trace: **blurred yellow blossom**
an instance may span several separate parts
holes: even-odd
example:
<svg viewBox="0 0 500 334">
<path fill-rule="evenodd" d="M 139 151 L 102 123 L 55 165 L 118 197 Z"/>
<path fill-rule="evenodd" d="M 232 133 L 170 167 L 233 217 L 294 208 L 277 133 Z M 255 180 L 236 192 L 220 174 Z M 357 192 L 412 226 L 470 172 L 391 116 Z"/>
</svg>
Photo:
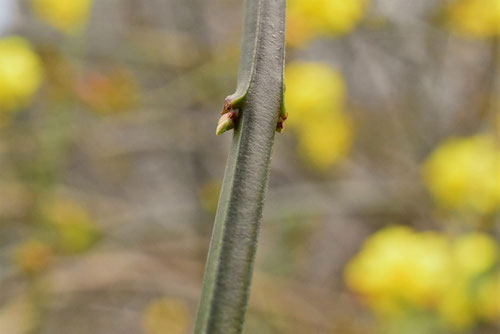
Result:
<svg viewBox="0 0 500 334">
<path fill-rule="evenodd" d="M 494 308 L 500 301 L 493 290 L 494 286 L 494 280 L 488 276 L 484 279 L 485 283 L 480 283 L 478 292 L 473 288 L 475 280 L 487 273 L 497 264 L 499 251 L 496 240 L 487 234 L 474 232 L 458 237 L 453 243 L 450 255 L 453 265 L 451 273 L 452 280 L 449 286 L 445 291 L 443 297 L 438 306 L 438 311 L 445 324 L 452 328 L 459 330 L 468 328 L 475 324 L 477 320 L 478 313 L 492 313 Z M 483 316 L 488 320 L 493 320 L 492 316 Z"/>
<path fill-rule="evenodd" d="M 350 288 L 364 296 L 368 304 L 383 314 L 397 312 L 405 303 L 426 308 L 436 302 L 440 297 L 449 280 L 450 261 L 448 256 L 449 242 L 439 234 L 431 232 L 418 233 L 406 227 L 400 226 L 392 226 L 379 231 L 368 239 L 360 252 L 348 265 L 345 272 L 345 279 Z"/>
<path fill-rule="evenodd" d="M 453 260 L 459 272 L 464 275 L 471 276 L 480 274 L 486 271 L 495 265 L 498 259 L 498 253 L 500 250 L 497 246 L 497 242 L 488 235 L 480 233 L 471 233 L 457 239 L 454 243 L 453 248 Z"/>
<path fill-rule="evenodd" d="M 64 198 L 58 198 L 47 204 L 45 208 L 45 217 L 49 223 L 53 224 L 57 231 L 57 241 L 58 247 L 62 252 L 75 253 L 85 251 L 96 241 L 99 234 L 97 227 L 83 208 L 74 201 Z"/>
<path fill-rule="evenodd" d="M 497 36 L 500 35 L 500 0 L 457 0 L 448 7 L 447 13 L 448 23 L 452 30 L 460 34 L 485 37 Z"/>
<path fill-rule="evenodd" d="M 341 112 L 345 98 L 345 85 L 341 74 L 326 63 L 294 61 L 286 66 L 286 105 L 298 119 L 291 118 L 287 120 L 287 125 L 291 125 L 288 122 L 297 122 L 297 124 L 310 121 L 315 122 L 317 116 L 324 116 L 325 113 L 334 112 Z"/>
<path fill-rule="evenodd" d="M 488 277 L 480 284 L 477 298 L 476 309 L 480 317 L 485 320 L 500 322 L 500 270 L 493 274 Z"/>
<path fill-rule="evenodd" d="M 47 268 L 50 263 L 52 257 L 52 253 L 51 249 L 47 244 L 42 242 L 38 240 L 29 240 L 18 245 L 15 251 L 14 256 L 14 260 L 17 265 L 22 272 L 29 274 L 35 274 L 40 272 Z"/>
<path fill-rule="evenodd" d="M 94 0 L 31 0 L 32 7 L 35 13 L 43 20 L 54 27 L 68 33 L 72 33 L 77 31 L 88 21 L 93 1 Z"/>
<path fill-rule="evenodd" d="M 437 311 L 444 324 L 455 330 L 461 330 L 469 328 L 475 323 L 474 305 L 472 303 L 472 296 L 470 295 L 468 286 L 466 281 L 461 280 L 457 280 L 447 288 L 444 292 L 443 298 L 437 306 Z"/>
<path fill-rule="evenodd" d="M 424 181 L 435 201 L 443 207 L 448 209 L 485 214 L 493 212 L 498 209 L 500 202 L 500 148 L 493 135 L 477 135 L 472 137 L 460 138 L 452 138 L 447 140 L 435 149 L 423 166 L 423 175 Z"/>
<path fill-rule="evenodd" d="M 190 320 L 188 307 L 187 307 L 186 303 L 181 300 L 169 298 L 163 298 L 151 302 L 145 310 L 143 317 L 143 328 L 147 334 L 186 334 L 187 332 Z"/>
<path fill-rule="evenodd" d="M 366 302 L 368 306 L 380 315 L 387 317 L 393 317 L 418 309 L 435 312 L 446 326 L 455 330 L 462 330 L 471 326 L 481 319 L 492 320 L 498 313 L 498 274 L 490 274 L 498 264 L 498 244 L 490 235 L 476 232 L 453 238 L 437 232 L 418 232 L 408 227 L 400 226 L 391 226 L 380 230 L 366 240 L 361 250 L 347 265 L 344 273 L 347 286 L 360 295 Z M 482 282 L 477 289 L 478 281 Z"/>
<path fill-rule="evenodd" d="M 344 112 L 345 96 L 345 85 L 341 74 L 326 64 L 311 62 L 295 62 L 288 65 L 286 71 L 286 83 L 287 91 L 285 95 L 287 110 L 290 116 L 285 124 L 299 136 L 299 154 L 306 163 L 321 171 L 327 170 L 342 158 L 349 152 L 352 142 L 352 123 L 350 117 Z"/>
<path fill-rule="evenodd" d="M 500 321 L 500 272 L 498 269 L 494 272 L 483 276 L 478 276 L 472 279 L 466 280 L 455 278 L 454 283 L 446 290 L 437 310 L 442 320 L 447 326 L 456 330 L 462 330 L 470 328 L 479 321 L 494 322 Z"/>
<path fill-rule="evenodd" d="M 323 122 L 318 122 L 311 124 L 304 124 L 301 128 L 299 136 L 299 153 L 302 159 L 312 166 L 319 170 L 326 170 L 346 155 L 349 151 L 352 141 L 352 130 L 350 118 L 343 114 L 339 114 L 329 117 L 325 117 Z"/>
<path fill-rule="evenodd" d="M 369 2 L 368 0 L 290 0 L 288 3 L 288 15 L 287 40 L 290 45 L 299 46 L 306 42 L 315 35 L 328 34 L 340 35 L 350 32 L 362 19 L 366 8 Z"/>
<path fill-rule="evenodd" d="M 6 116 L 1 112 L 12 111 L 25 105 L 39 88 L 42 80 L 42 66 L 39 58 L 27 40 L 21 37 L 13 36 L 0 39 L 0 119 Z"/>
</svg>

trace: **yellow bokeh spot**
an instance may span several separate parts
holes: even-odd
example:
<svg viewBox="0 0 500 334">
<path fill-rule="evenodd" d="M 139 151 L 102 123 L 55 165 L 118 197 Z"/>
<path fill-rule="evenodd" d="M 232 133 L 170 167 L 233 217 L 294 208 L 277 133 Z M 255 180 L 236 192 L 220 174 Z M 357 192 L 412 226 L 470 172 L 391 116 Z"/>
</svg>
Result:
<svg viewBox="0 0 500 334">
<path fill-rule="evenodd" d="M 40 241 L 36 240 L 31 240 L 21 243 L 16 249 L 14 255 L 14 261 L 22 272 L 29 274 L 35 274 L 40 272 L 47 268 L 52 258 L 52 251 L 48 245 Z"/>
<path fill-rule="evenodd" d="M 448 256 L 449 242 L 439 234 L 431 232 L 419 233 L 415 232 L 409 228 L 401 226 L 393 226 L 379 231 L 366 241 L 361 251 L 346 267 L 345 276 L 348 287 L 364 296 L 369 304 L 377 311 L 383 314 L 390 314 L 398 311 L 402 305 L 409 304 L 425 308 L 434 304 L 440 297 L 444 288 L 449 282 L 450 278 L 449 274 L 450 262 Z"/>
<path fill-rule="evenodd" d="M 168 298 L 163 298 L 151 302 L 145 310 L 143 316 L 143 327 L 146 333 L 147 334 L 186 334 L 187 332 L 190 320 L 189 311 L 186 303 L 181 300 Z"/>
<path fill-rule="evenodd" d="M 69 33 L 73 33 L 79 30 L 87 22 L 89 18 L 93 0 L 31 0 L 33 10 L 37 16 L 52 26 L 62 31 Z"/>
<path fill-rule="evenodd" d="M 500 206 L 500 148 L 492 135 L 478 135 L 473 137 L 461 138 L 453 138 L 446 141 L 434 150 L 423 166 L 423 175 L 424 181 L 434 199 L 438 204 L 447 209 L 484 214 L 494 212 Z"/>
<path fill-rule="evenodd" d="M 49 223 L 53 224 L 57 232 L 57 241 L 58 247 L 62 252 L 74 253 L 83 252 L 93 245 L 99 235 L 97 227 L 83 208 L 74 201 L 64 198 L 57 198 L 48 203 L 44 209 L 46 219 Z"/>
<path fill-rule="evenodd" d="M 5 115 L 1 112 L 12 111 L 22 107 L 30 100 L 41 84 L 42 78 L 42 66 L 39 58 L 32 48 L 29 42 L 23 38 L 15 36 L 0 39 L 0 121 Z"/>
<path fill-rule="evenodd" d="M 457 266 L 460 273 L 469 276 L 477 275 L 486 271 L 495 265 L 498 259 L 498 254 L 499 250 L 497 246 L 497 242 L 488 235 L 479 233 L 472 233 L 459 238 L 454 242 L 453 251 L 454 261 Z"/>
<path fill-rule="evenodd" d="M 352 129 L 350 120 L 346 115 L 340 114 L 324 118 L 322 122 L 316 122 L 309 124 L 304 124 L 299 135 L 299 153 L 301 158 L 313 167 L 321 171 L 325 171 L 346 155 L 350 151 L 352 140 Z"/>
<path fill-rule="evenodd" d="M 344 277 L 348 287 L 353 291 L 359 294 L 370 308 L 383 318 L 397 318 L 402 315 L 407 315 L 417 310 L 432 312 L 439 317 L 444 325 L 451 329 L 460 331 L 469 328 L 482 319 L 492 321 L 499 315 L 500 287 L 498 268 L 498 249 L 496 240 L 488 234 L 475 232 L 452 238 L 438 232 L 418 232 L 406 226 L 390 226 L 380 230 L 368 238 L 360 251 L 347 265 L 344 272 Z"/>
<path fill-rule="evenodd" d="M 497 36 L 500 35 L 500 0 L 457 0 L 448 7 L 447 12 L 448 24 L 451 29 L 459 34 L 472 36 L 487 37 Z"/>
<path fill-rule="evenodd" d="M 324 171 L 331 167 L 344 157 L 349 151 L 352 144 L 353 134 L 351 118 L 344 112 L 345 98 L 345 85 L 341 74 L 327 64 L 312 62 L 295 62 L 288 65 L 286 69 L 286 92 L 285 97 L 287 110 L 290 115 L 285 125 L 297 134 L 299 145 L 299 155 L 308 165 L 320 171 Z"/>
<path fill-rule="evenodd" d="M 475 316 L 473 310 L 474 310 L 471 301 L 472 296 L 469 295 L 469 289 L 465 281 L 460 281 L 453 284 L 446 289 L 443 297 L 438 306 L 438 313 L 443 321 L 447 326 L 456 330 L 462 330 L 471 327 L 475 322 Z"/>
<path fill-rule="evenodd" d="M 332 112 L 335 113 L 341 112 L 345 98 L 345 85 L 342 77 L 340 73 L 327 64 L 315 62 L 307 62 L 297 61 L 287 65 L 285 78 L 286 80 L 286 93 L 285 95 L 287 110 L 294 115 L 287 121 L 287 125 L 293 125 L 309 121 L 315 122 L 316 118 Z"/>
<path fill-rule="evenodd" d="M 368 0 L 289 0 L 288 5 L 287 42 L 293 46 L 300 46 L 311 39 L 314 35 L 325 35 L 329 34 L 338 35 L 345 34 L 353 30 L 363 17 L 367 6 L 369 2 Z"/>
</svg>

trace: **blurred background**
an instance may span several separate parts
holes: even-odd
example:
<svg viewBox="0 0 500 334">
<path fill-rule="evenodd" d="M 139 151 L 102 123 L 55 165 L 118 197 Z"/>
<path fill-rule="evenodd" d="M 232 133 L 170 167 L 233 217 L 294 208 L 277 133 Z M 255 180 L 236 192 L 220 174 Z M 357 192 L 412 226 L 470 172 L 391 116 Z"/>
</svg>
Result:
<svg viewBox="0 0 500 334">
<path fill-rule="evenodd" d="M 499 206 L 500 202 L 500 0 L 288 0 L 286 102 L 289 116 L 284 133 L 277 134 L 245 332 L 249 334 L 296 333 L 385 334 L 498 333 L 500 328 Z M 184 334 L 192 331 L 212 226 L 231 135 L 214 136 L 224 98 L 234 91 L 238 64 L 242 0 L 0 0 L 0 334 Z"/>
</svg>

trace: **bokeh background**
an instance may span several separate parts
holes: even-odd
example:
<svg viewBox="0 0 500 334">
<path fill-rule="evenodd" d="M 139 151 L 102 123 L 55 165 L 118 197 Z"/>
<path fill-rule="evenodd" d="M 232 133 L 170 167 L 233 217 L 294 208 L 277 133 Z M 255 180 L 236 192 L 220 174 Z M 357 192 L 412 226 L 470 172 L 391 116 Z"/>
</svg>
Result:
<svg viewBox="0 0 500 334">
<path fill-rule="evenodd" d="M 500 200 L 500 0 L 288 0 L 286 102 L 289 116 L 284 133 L 277 134 L 245 334 L 295 333 L 385 334 L 498 333 L 500 329 L 499 204 Z M 224 98 L 234 90 L 238 64 L 242 0 L 0 0 L 0 334 L 185 334 L 192 330 L 212 225 L 231 135 L 215 136 L 215 129 Z"/>
</svg>

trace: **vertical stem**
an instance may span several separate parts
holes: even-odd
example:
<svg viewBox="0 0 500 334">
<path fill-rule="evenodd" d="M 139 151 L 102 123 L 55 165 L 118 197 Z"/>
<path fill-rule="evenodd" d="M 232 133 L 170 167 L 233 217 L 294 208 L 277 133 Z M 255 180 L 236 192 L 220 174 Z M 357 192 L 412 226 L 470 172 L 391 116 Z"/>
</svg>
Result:
<svg viewBox="0 0 500 334">
<path fill-rule="evenodd" d="M 236 127 L 228 159 L 206 267 L 201 298 L 198 308 L 194 334 L 214 333 L 228 334 L 241 333 L 247 304 L 255 254 L 265 196 L 267 188 L 272 149 L 282 97 L 284 57 L 285 11 L 285 0 L 246 0 L 246 8 L 254 8 L 259 11 L 256 23 L 257 41 L 253 65 L 254 69 L 247 94 L 240 110 L 239 123 Z M 249 51 L 243 42 L 242 53 Z M 247 11 L 244 15 L 256 15 Z"/>
</svg>

